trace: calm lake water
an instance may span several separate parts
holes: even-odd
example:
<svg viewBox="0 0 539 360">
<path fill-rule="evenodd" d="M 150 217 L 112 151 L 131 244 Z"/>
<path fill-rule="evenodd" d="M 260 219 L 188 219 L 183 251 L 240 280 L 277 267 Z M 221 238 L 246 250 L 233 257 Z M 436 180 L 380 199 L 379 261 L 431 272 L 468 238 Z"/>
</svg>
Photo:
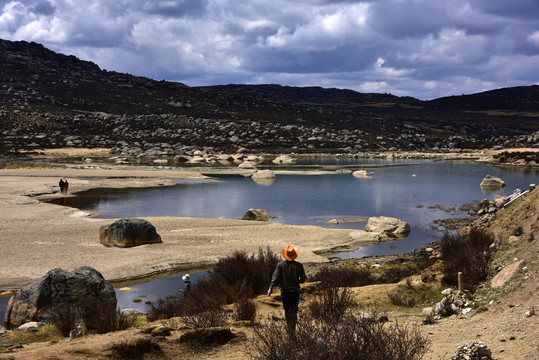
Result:
<svg viewBox="0 0 539 360">
<path fill-rule="evenodd" d="M 145 189 L 92 190 L 82 194 L 78 197 L 61 200 L 59 204 L 100 212 L 100 218 L 114 218 L 160 216 L 171 216 L 239 219 L 248 208 L 263 208 L 273 217 L 270 221 L 289 224 L 316 225 L 331 228 L 335 227 L 319 221 L 357 217 L 386 216 L 394 217 L 407 221 L 411 227 L 410 237 L 399 241 L 361 248 L 357 251 L 337 254 L 340 258 L 354 258 L 366 256 L 404 253 L 437 240 L 442 233 L 432 227 L 432 221 L 451 217 L 463 217 L 467 215 L 458 210 L 461 205 L 487 198 L 492 201 L 494 194 L 509 195 L 517 188 L 525 191 L 531 183 L 537 183 L 537 170 L 517 168 L 494 167 L 484 164 L 457 162 L 403 161 L 335 159 L 302 161 L 310 166 L 316 164 L 346 166 L 353 170 L 366 166 L 380 164 L 401 164 L 407 166 L 366 168 L 372 178 L 368 179 L 356 178 L 350 174 L 328 175 L 278 175 L 272 184 L 259 184 L 251 179 L 240 176 L 220 176 L 218 181 L 179 181 L 176 186 Z M 132 307 L 147 311 L 148 306 L 133 299 L 153 299 L 175 294 L 182 285 L 181 275 L 130 286 L 134 289 L 129 292 L 117 292 L 120 308 Z M 486 174 L 499 177 L 507 183 L 507 187 L 488 193 L 478 185 Z M 365 223 L 341 223 L 334 228 L 364 229 Z M 0 297 L 0 315 L 3 320 L 3 303 L 8 301 Z"/>
</svg>

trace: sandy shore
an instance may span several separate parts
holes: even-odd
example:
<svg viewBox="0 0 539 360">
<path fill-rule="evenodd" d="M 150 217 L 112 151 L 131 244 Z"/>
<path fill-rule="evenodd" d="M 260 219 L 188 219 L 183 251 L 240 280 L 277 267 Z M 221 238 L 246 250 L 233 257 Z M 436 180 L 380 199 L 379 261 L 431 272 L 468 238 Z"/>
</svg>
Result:
<svg viewBox="0 0 539 360">
<path fill-rule="evenodd" d="M 305 263 L 312 263 L 328 261 L 320 253 L 340 247 L 344 249 L 354 249 L 364 244 L 350 236 L 352 230 L 328 229 L 316 226 L 295 226 L 272 223 L 236 220 L 168 217 L 146 217 L 156 228 L 163 240 L 163 244 L 154 244 L 125 249 L 105 247 L 98 242 L 99 227 L 112 223 L 112 219 L 96 219 L 79 210 L 40 202 L 37 198 L 60 196 L 57 183 L 61 177 L 69 180 L 71 193 L 92 188 L 107 187 L 140 187 L 173 185 L 173 179 L 209 180 L 197 172 L 166 170 L 76 169 L 4 169 L 0 170 L 0 291 L 19 288 L 38 279 L 51 269 L 57 267 L 66 269 L 84 265 L 93 267 L 102 273 L 107 280 L 113 281 L 129 279 L 171 270 L 192 269 L 210 265 L 220 257 L 230 254 L 235 250 L 244 250 L 251 253 L 268 246 L 276 252 L 291 242 L 300 248 L 300 260 Z"/>
</svg>

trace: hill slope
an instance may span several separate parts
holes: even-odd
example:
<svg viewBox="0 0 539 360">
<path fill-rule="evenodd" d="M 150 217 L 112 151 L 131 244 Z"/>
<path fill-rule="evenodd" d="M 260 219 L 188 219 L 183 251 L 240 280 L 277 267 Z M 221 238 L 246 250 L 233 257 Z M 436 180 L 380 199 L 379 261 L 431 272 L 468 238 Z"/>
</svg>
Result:
<svg viewBox="0 0 539 360">
<path fill-rule="evenodd" d="M 0 134 L 2 153 L 14 152 L 22 148 L 53 148 L 67 146 L 106 147 L 111 148 L 123 144 L 118 150 L 136 152 L 166 143 L 175 155 L 210 148 L 209 152 L 234 151 L 241 147 L 255 151 L 346 152 L 352 153 L 383 150 L 448 150 L 478 149 L 496 146 L 510 147 L 536 144 L 537 140 L 530 136 L 539 129 L 539 91 L 537 86 L 500 89 L 478 94 L 438 99 L 427 102 L 408 97 L 399 97 L 389 94 L 364 94 L 349 90 L 288 87 L 277 85 L 231 85 L 200 87 L 190 87 L 180 83 L 161 81 L 103 70 L 93 63 L 53 52 L 36 43 L 0 41 L 0 124 L 3 130 Z"/>
</svg>

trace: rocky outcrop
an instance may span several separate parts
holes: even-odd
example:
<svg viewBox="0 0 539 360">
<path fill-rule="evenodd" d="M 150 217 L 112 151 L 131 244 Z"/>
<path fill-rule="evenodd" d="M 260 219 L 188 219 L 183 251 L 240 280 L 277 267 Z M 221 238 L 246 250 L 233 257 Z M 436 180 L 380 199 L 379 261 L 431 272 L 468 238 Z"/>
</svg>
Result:
<svg viewBox="0 0 539 360">
<path fill-rule="evenodd" d="M 470 341 L 462 345 L 457 346 L 456 354 L 451 357 L 451 360 L 492 360 L 492 352 L 490 348 L 482 342 L 480 342 L 473 340 L 475 341 Z"/>
<path fill-rule="evenodd" d="M 481 187 L 492 188 L 500 188 L 505 186 L 507 184 L 501 179 L 490 175 L 486 175 L 484 179 L 482 181 L 480 185 Z"/>
<path fill-rule="evenodd" d="M 102 226 L 99 231 L 99 239 L 101 243 L 107 246 L 126 247 L 132 247 L 147 244 L 158 243 L 162 242 L 160 235 L 156 231 L 155 227 L 148 221 L 143 219 L 120 219 L 109 225 Z"/>
<path fill-rule="evenodd" d="M 288 155 L 282 155 L 280 156 L 279 156 L 272 161 L 275 164 L 292 164 L 296 163 L 296 159 L 295 159 Z"/>
<path fill-rule="evenodd" d="M 265 209 L 254 209 L 252 208 L 247 211 L 246 211 L 242 217 L 242 220 L 251 220 L 262 221 L 266 221 L 270 219 L 270 216 Z"/>
<path fill-rule="evenodd" d="M 57 268 L 51 270 L 39 280 L 17 291 L 9 300 L 4 321 L 7 328 L 13 328 L 32 321 L 42 321 L 49 322 L 56 316 L 70 312 L 76 319 L 83 319 L 87 316 L 109 315 L 113 316 L 116 311 L 117 300 L 113 286 L 105 280 L 99 272 L 91 267 L 83 266 L 69 271 Z"/>
<path fill-rule="evenodd" d="M 386 217 L 382 216 L 380 217 L 370 217 L 365 227 L 365 231 L 376 233 L 378 233 L 384 236 L 400 238 L 408 236 L 410 232 L 410 227 L 408 223 L 399 219 L 391 217 Z"/>
<path fill-rule="evenodd" d="M 262 170 L 254 173 L 251 178 L 254 180 L 261 179 L 275 179 L 276 177 L 275 173 L 273 171 L 269 170 Z"/>
<path fill-rule="evenodd" d="M 469 291 L 465 290 L 461 292 L 449 288 L 442 291 L 442 295 L 444 295 L 440 302 L 436 303 L 433 309 L 434 314 L 438 318 L 455 314 L 465 314 L 471 310 L 470 305 L 473 299 Z"/>
<path fill-rule="evenodd" d="M 355 177 L 362 178 L 371 178 L 368 174 L 366 170 L 358 170 L 356 171 L 355 171 L 351 174 Z"/>
<path fill-rule="evenodd" d="M 491 283 L 491 287 L 494 288 L 502 286 L 507 282 L 513 278 L 515 274 L 523 268 L 524 264 L 524 260 L 521 260 L 505 267 L 492 279 Z"/>
</svg>

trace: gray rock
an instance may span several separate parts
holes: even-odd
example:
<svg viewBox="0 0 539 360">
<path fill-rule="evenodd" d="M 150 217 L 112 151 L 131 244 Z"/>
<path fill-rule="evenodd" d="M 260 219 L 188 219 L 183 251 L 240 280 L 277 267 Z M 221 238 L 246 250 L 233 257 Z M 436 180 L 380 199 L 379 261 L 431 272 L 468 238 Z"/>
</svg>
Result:
<svg viewBox="0 0 539 360">
<path fill-rule="evenodd" d="M 275 173 L 273 171 L 269 170 L 263 170 L 255 172 L 252 176 L 252 179 L 275 179 L 276 177 Z"/>
<path fill-rule="evenodd" d="M 370 217 L 365 227 L 365 231 L 379 233 L 392 237 L 405 237 L 409 235 L 410 231 L 410 227 L 408 223 L 397 218 L 387 217 L 382 216 L 380 217 Z"/>
<path fill-rule="evenodd" d="M 491 176 L 492 175 L 486 175 L 484 179 L 482 181 L 480 185 L 481 187 L 485 187 L 500 188 L 505 186 L 506 184 L 504 181 L 499 178 Z"/>
<path fill-rule="evenodd" d="M 248 220 L 265 221 L 269 220 L 270 216 L 265 209 L 254 209 L 252 208 L 247 211 L 246 211 L 242 217 L 242 220 Z"/>
<path fill-rule="evenodd" d="M 117 301 L 114 289 L 103 277 L 98 271 L 90 267 L 82 266 L 69 271 L 58 268 L 53 269 L 37 281 L 17 291 L 9 300 L 4 321 L 8 330 L 32 321 L 40 321 L 49 322 L 57 316 L 70 312 L 76 319 L 84 319 L 87 315 L 94 316 L 100 315 L 107 316 L 115 316 Z"/>
<path fill-rule="evenodd" d="M 37 331 L 41 325 L 40 324 L 40 323 L 36 321 L 32 321 L 23 324 L 17 327 L 17 330 L 20 331 Z"/>
<path fill-rule="evenodd" d="M 143 219 L 120 219 L 109 225 L 102 226 L 99 231 L 99 239 L 101 243 L 108 246 L 125 247 L 132 247 L 140 245 L 156 243 L 161 243 L 161 237 L 156 231 L 155 227 L 148 221 Z"/>
</svg>

